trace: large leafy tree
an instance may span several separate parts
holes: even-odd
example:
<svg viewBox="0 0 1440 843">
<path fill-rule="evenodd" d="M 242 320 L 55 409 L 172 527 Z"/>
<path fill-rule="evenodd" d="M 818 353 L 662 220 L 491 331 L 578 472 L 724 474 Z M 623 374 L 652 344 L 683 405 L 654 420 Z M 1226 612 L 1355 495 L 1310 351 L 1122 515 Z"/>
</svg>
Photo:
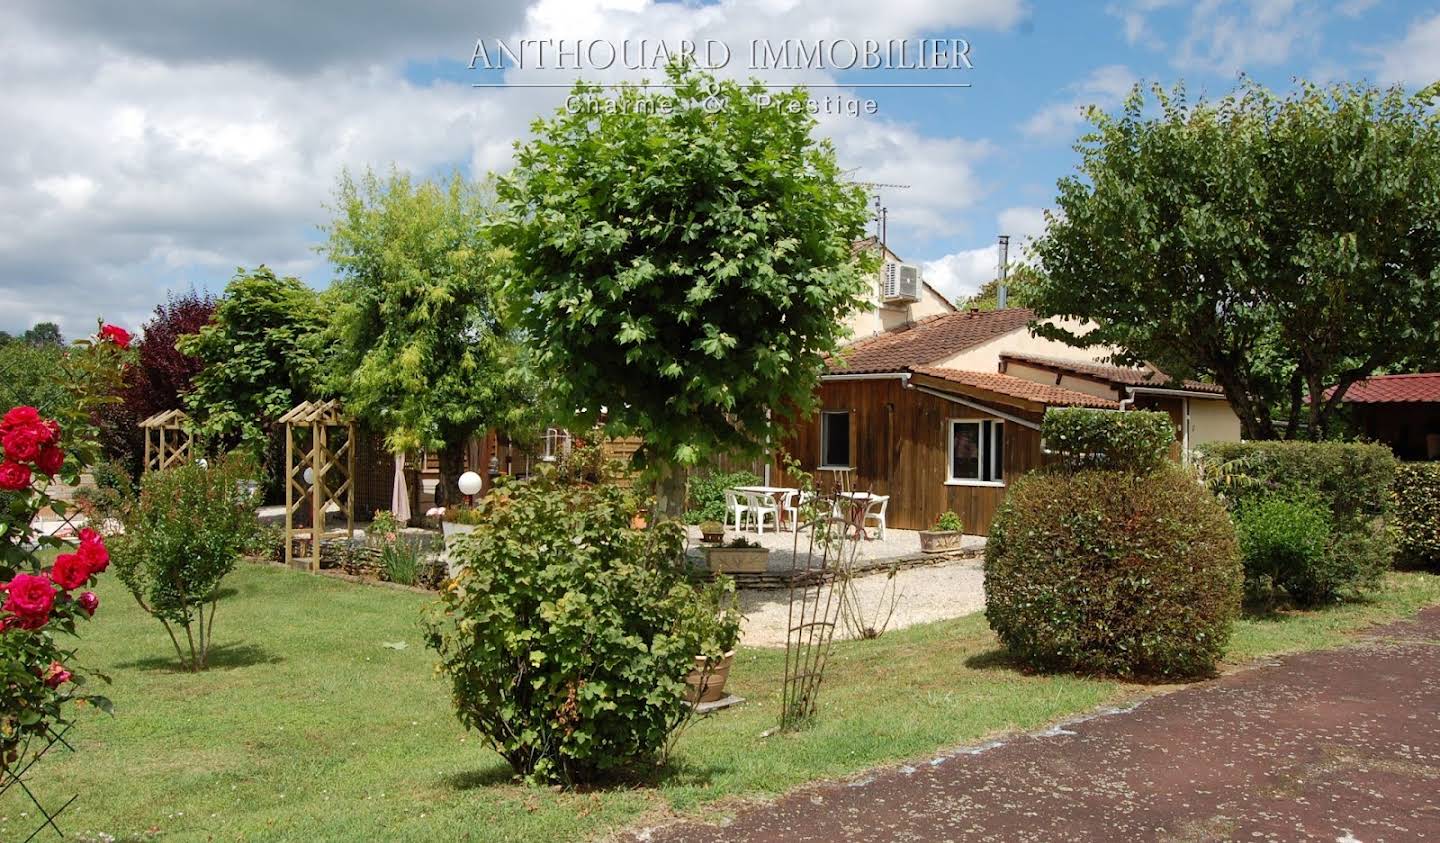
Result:
<svg viewBox="0 0 1440 843">
<path fill-rule="evenodd" d="M 1224 387 L 1249 439 L 1277 436 L 1277 407 L 1289 436 L 1323 434 L 1338 401 L 1352 383 L 1440 342 L 1440 121 L 1432 106 L 1437 87 L 1414 95 L 1352 84 L 1322 88 L 1306 83 L 1284 98 L 1250 83 L 1218 102 L 1188 102 L 1183 89 L 1154 89 L 1154 109 L 1137 87 L 1117 116 L 1091 109 L 1094 130 L 1077 147 L 1083 156 L 1079 174 L 1062 179 L 1047 233 L 1033 247 L 1042 272 L 1028 294 L 1039 313 L 1089 319 L 1096 327 L 1084 335 L 1046 327 L 1047 334 L 1078 344 L 1114 344 L 1131 360 L 1150 360 L 1173 374 L 1208 374 Z"/>
<path fill-rule="evenodd" d="M 673 88 L 620 87 L 608 106 L 595 86 L 578 85 L 573 96 L 604 106 L 598 110 L 564 110 L 534 126 L 535 139 L 518 149 L 516 168 L 497 185 L 507 213 L 496 229 L 512 263 L 509 300 L 546 370 L 562 380 L 571 404 L 592 421 L 607 407 L 611 429 L 643 435 L 642 457 L 659 480 L 658 509 L 674 515 L 683 501 L 684 468 L 718 452 L 757 452 L 798 411 L 810 410 L 823 359 L 844 341 L 843 317 L 858 305 L 865 273 L 851 243 L 863 234 L 867 214 L 864 190 L 843 180 L 830 143 L 816 139 L 803 90 L 778 93 L 727 82 L 673 63 L 666 73 Z"/>
<path fill-rule="evenodd" d="M 419 448 L 438 449 L 445 500 L 457 500 L 465 439 L 487 428 L 524 429 L 536 403 L 518 347 L 500 321 L 495 303 L 499 280 L 486 235 L 493 192 L 454 175 L 444 182 L 418 181 L 399 171 L 382 178 L 368 171 L 358 180 L 343 174 L 336 193 L 335 218 L 328 227 L 327 254 L 339 273 L 334 289 L 335 385 L 350 410 L 386 433 L 388 447 L 397 452 Z"/>
<path fill-rule="evenodd" d="M 278 418 L 300 401 L 317 398 L 319 340 L 326 323 L 317 293 L 294 277 L 279 277 L 263 265 L 253 270 L 240 269 L 225 289 L 208 324 L 177 342 L 180 351 L 197 359 L 202 364 L 183 400 L 199 431 L 228 448 L 243 446 L 257 455 L 264 454 Z"/>
</svg>

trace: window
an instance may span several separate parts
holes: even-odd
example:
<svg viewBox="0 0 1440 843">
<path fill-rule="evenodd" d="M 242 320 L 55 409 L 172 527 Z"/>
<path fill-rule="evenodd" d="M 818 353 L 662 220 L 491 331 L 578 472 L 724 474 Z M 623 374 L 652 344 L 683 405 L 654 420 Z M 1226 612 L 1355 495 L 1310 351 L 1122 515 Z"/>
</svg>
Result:
<svg viewBox="0 0 1440 843">
<path fill-rule="evenodd" d="M 848 468 L 852 466 L 852 445 L 851 414 L 847 409 L 837 411 L 823 411 L 821 415 L 821 445 L 820 468 Z"/>
<path fill-rule="evenodd" d="M 542 460 L 548 462 L 556 461 L 559 457 L 567 455 L 572 451 L 572 435 L 567 431 L 549 427 L 545 434 L 541 456 Z"/>
<path fill-rule="evenodd" d="M 960 485 L 1003 485 L 1004 437 L 1004 422 L 995 420 L 949 420 L 949 456 L 948 483 Z"/>
</svg>

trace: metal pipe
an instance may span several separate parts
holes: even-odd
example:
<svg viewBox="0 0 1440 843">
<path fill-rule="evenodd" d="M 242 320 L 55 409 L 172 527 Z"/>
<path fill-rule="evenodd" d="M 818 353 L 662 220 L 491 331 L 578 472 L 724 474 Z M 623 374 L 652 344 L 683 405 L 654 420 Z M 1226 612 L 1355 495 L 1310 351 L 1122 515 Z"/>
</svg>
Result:
<svg viewBox="0 0 1440 843">
<path fill-rule="evenodd" d="M 999 261 L 997 280 L 997 309 L 1003 309 L 1007 308 L 1008 294 L 1007 280 L 1008 274 L 1008 256 L 1009 236 L 1002 234 L 999 238 L 998 252 L 999 256 Z"/>
</svg>

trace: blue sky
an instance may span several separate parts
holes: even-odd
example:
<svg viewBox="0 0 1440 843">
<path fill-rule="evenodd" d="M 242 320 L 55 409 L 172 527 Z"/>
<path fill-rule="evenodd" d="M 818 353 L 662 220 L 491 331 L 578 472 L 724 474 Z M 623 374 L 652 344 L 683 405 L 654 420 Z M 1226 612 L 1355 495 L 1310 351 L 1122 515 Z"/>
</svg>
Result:
<svg viewBox="0 0 1440 843">
<path fill-rule="evenodd" d="M 340 168 L 389 167 L 433 174 L 457 166 L 472 176 L 505 169 L 530 120 L 557 107 L 564 92 L 532 89 L 474 90 L 465 66 L 477 38 L 722 39 L 741 57 L 752 38 L 966 38 L 972 45 L 968 90 L 847 90 L 839 93 L 877 99 L 878 115 L 823 119 L 820 126 L 856 179 L 911 184 L 911 190 L 886 192 L 892 249 L 924 266 L 928 281 L 961 298 L 993 273 L 995 236 L 1002 231 L 1020 239 L 1039 231 L 1057 179 L 1073 169 L 1081 105 L 1115 108 L 1134 81 L 1185 82 L 1194 95 L 1227 93 L 1243 71 L 1273 88 L 1289 88 L 1292 77 L 1404 84 L 1413 90 L 1440 78 L 1440 3 L 1408 0 L 1113 0 L 1086 4 L 1032 0 L 720 0 L 703 4 L 624 0 L 445 0 L 405 5 L 376 0 L 314 0 L 305 4 L 144 0 L 122 5 L 102 0 L 21 0 L 0 12 L 0 79 L 11 105 L 0 117 L 7 144 L 0 167 L 0 329 L 14 331 L 42 319 L 59 321 L 70 336 L 89 330 L 97 316 L 137 326 L 169 289 L 221 289 L 236 267 L 266 264 L 321 286 L 331 272 L 314 248 Z M 816 83 L 948 79 L 961 72 L 763 73 L 764 81 Z M 506 74 L 513 81 L 568 81 L 577 73 L 533 70 Z"/>
</svg>

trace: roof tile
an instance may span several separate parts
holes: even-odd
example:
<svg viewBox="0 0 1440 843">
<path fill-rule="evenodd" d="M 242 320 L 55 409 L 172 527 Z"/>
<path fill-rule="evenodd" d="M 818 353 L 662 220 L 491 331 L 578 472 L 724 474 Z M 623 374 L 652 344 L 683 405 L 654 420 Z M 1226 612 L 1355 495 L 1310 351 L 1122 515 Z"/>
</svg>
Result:
<svg viewBox="0 0 1440 843">
<path fill-rule="evenodd" d="M 1348 388 L 1340 401 L 1348 403 L 1407 403 L 1440 402 L 1440 373 L 1416 373 L 1375 376 L 1355 383 Z M 1328 397 L 1334 392 L 1332 387 L 1324 393 Z"/>
<path fill-rule="evenodd" d="M 1120 409 L 1118 402 L 1049 384 L 1041 383 L 998 373 L 989 373 L 933 367 L 913 367 L 914 372 L 958 384 L 1012 397 L 1024 399 L 1049 406 L 1071 406 L 1107 409 Z"/>
<path fill-rule="evenodd" d="M 1224 388 L 1219 385 L 1192 380 L 1184 380 L 1177 383 L 1168 375 L 1150 365 L 1142 368 L 1116 366 L 1021 353 L 1002 352 L 1000 357 L 1044 368 L 1129 386 L 1145 386 L 1161 388 L 1183 388 L 1191 391 L 1221 394 Z"/>
<path fill-rule="evenodd" d="M 832 373 L 871 373 L 900 371 L 910 367 L 929 365 L 964 350 L 1025 326 L 1033 318 L 1033 311 L 1021 308 L 987 311 L 966 311 L 938 314 L 872 337 L 860 340 L 850 345 L 840 359 L 832 359 L 829 368 Z"/>
</svg>

